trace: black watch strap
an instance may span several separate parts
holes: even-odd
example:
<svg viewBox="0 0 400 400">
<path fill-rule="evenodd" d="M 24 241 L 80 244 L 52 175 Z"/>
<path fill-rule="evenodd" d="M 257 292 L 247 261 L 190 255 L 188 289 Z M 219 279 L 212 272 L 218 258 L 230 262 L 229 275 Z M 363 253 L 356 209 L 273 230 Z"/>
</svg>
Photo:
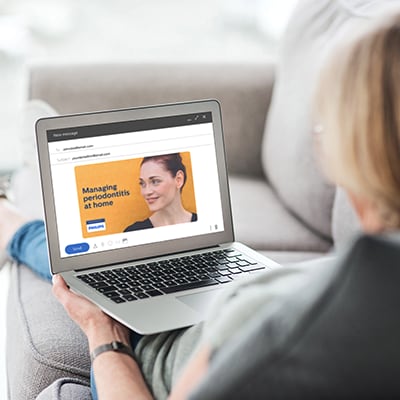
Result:
<svg viewBox="0 0 400 400">
<path fill-rule="evenodd" d="M 113 342 L 99 346 L 92 351 L 90 355 L 91 360 L 92 364 L 96 357 L 105 352 L 112 351 L 121 353 L 126 354 L 134 358 L 134 355 L 130 347 L 123 343 L 118 341 L 113 341 Z"/>
</svg>

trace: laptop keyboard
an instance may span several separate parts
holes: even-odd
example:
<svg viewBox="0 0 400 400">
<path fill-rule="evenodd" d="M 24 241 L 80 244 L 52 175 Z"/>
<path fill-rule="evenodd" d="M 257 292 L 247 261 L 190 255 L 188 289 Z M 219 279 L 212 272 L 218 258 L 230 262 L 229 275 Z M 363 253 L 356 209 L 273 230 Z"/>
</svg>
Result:
<svg viewBox="0 0 400 400">
<path fill-rule="evenodd" d="M 224 249 L 215 251 L 137 265 L 78 275 L 78 278 L 116 303 L 122 303 L 197 288 L 227 283 L 251 272 L 266 269 L 265 265 L 260 264 L 244 256 L 235 249 Z"/>
</svg>

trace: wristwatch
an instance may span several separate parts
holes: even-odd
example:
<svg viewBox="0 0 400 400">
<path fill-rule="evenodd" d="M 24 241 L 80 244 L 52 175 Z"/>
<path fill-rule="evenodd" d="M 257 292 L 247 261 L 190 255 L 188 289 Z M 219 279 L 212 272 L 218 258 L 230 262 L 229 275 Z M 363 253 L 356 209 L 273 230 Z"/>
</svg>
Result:
<svg viewBox="0 0 400 400">
<path fill-rule="evenodd" d="M 90 355 L 91 360 L 92 364 L 96 357 L 103 353 L 108 351 L 112 351 L 121 353 L 126 354 L 130 356 L 134 359 L 135 358 L 133 353 L 129 346 L 121 342 L 117 341 L 113 341 L 113 342 L 99 346 L 92 351 Z"/>
</svg>

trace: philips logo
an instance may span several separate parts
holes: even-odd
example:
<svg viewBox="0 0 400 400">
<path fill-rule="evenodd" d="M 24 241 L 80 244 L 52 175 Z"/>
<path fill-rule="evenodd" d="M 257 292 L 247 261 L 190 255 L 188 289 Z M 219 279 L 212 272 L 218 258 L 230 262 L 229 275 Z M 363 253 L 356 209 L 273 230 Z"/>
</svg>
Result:
<svg viewBox="0 0 400 400">
<path fill-rule="evenodd" d="M 95 220 L 92 220 L 86 221 L 86 224 L 87 232 L 93 232 L 102 231 L 106 230 L 106 226 L 105 219 L 99 219 Z"/>
</svg>

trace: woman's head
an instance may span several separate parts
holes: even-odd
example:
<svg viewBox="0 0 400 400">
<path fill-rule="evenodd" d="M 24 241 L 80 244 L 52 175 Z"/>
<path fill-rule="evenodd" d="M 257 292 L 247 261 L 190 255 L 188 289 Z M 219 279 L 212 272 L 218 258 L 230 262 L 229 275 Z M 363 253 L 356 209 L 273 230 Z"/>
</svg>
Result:
<svg viewBox="0 0 400 400">
<path fill-rule="evenodd" d="M 171 204 L 180 200 L 180 194 L 186 182 L 187 177 L 186 170 L 179 153 L 145 157 L 141 163 L 139 184 L 140 183 L 142 194 L 148 205 L 150 210 L 154 212 L 163 209 Z"/>
<path fill-rule="evenodd" d="M 317 113 L 322 125 L 321 144 L 321 157 L 331 178 L 345 188 L 353 199 L 364 199 L 376 212 L 382 229 L 400 228 L 400 16 L 383 23 L 361 36 L 353 43 L 335 53 L 322 72 L 317 94 Z"/>
</svg>

